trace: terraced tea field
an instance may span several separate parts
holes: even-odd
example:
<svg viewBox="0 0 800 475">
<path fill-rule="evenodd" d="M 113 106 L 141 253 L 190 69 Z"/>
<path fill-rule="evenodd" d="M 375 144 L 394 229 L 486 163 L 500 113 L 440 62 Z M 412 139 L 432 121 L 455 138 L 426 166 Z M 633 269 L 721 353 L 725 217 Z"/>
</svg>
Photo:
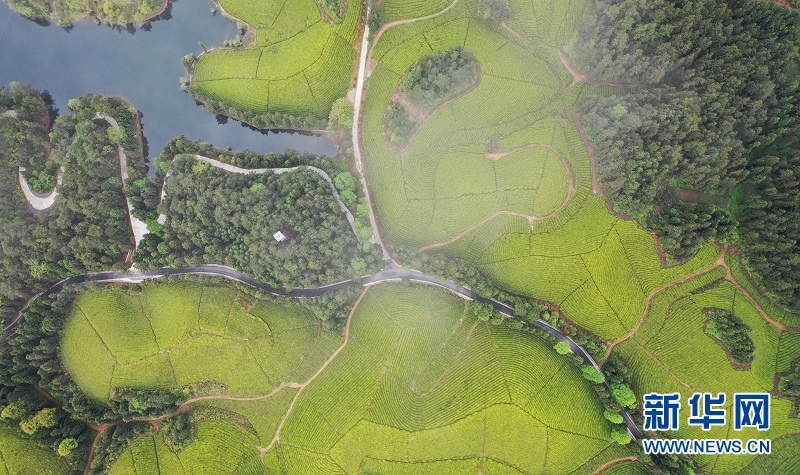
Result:
<svg viewBox="0 0 800 475">
<path fill-rule="evenodd" d="M 800 333 L 789 329 L 784 331 L 766 321 L 756 308 L 729 282 L 722 280 L 727 272 L 721 267 L 655 295 L 648 313 L 637 333 L 617 347 L 622 357 L 628 361 L 633 376 L 634 390 L 639 394 L 680 392 L 686 399 L 694 392 L 728 393 L 727 407 L 732 408 L 731 395 L 737 392 L 773 392 L 775 374 L 789 370 L 791 359 L 779 356 L 788 352 L 798 357 L 796 342 Z M 736 369 L 724 349 L 703 331 L 707 318 L 705 310 L 710 308 L 721 309 L 735 314 L 752 329 L 748 334 L 755 344 L 755 357 L 748 370 Z M 775 438 L 800 429 L 800 420 L 790 417 L 791 404 L 788 400 L 773 398 L 771 408 L 771 429 L 767 432 L 749 429 L 734 433 L 731 425 L 716 427 L 707 433 L 700 428 L 682 425 L 675 436 L 679 438 L 727 438 L 733 436 L 746 440 L 752 438 Z M 698 458 L 709 473 L 752 473 L 744 470 L 756 458 L 752 456 L 737 456 L 719 457 L 706 456 Z M 733 424 L 730 415 L 727 422 Z"/>
<path fill-rule="evenodd" d="M 65 460 L 58 457 L 55 452 L 41 447 L 31 440 L 23 438 L 17 429 L 13 429 L 0 424 L 0 475 L 30 474 L 43 475 L 60 475 L 69 473 L 69 467 Z"/>
<path fill-rule="evenodd" d="M 553 34 L 528 38 L 476 18 L 476 2 L 463 1 L 436 18 L 391 27 L 380 38 L 372 54 L 377 63 L 368 83 L 363 132 L 369 180 L 388 240 L 424 252 L 442 252 L 472 260 L 503 289 L 557 303 L 570 319 L 608 341 L 626 334 L 641 317 L 646 296 L 661 286 L 715 263 L 719 251 L 709 246 L 683 266 L 663 269 L 651 237 L 634 223 L 610 215 L 603 200 L 592 193 L 592 168 L 587 150 L 573 117 L 577 97 L 588 92 L 610 93 L 606 89 L 576 84 L 553 48 L 561 44 L 585 2 L 557 2 L 552 12 L 538 11 L 536 18 L 554 17 Z M 460 45 L 473 54 L 482 68 L 482 81 L 473 91 L 445 105 L 425 122 L 405 152 L 394 152 L 382 133 L 384 113 L 405 70 L 422 56 Z M 511 26 L 524 18 L 526 8 L 513 1 Z"/>
<path fill-rule="evenodd" d="M 363 137 L 369 181 L 387 243 L 424 252 L 440 252 L 472 261 L 502 289 L 555 303 L 565 316 L 610 344 L 629 362 L 636 393 L 669 392 L 772 391 L 776 374 L 787 371 L 800 354 L 800 317 L 775 306 L 752 285 L 736 256 L 708 244 L 689 261 L 668 268 L 659 255 L 654 238 L 633 222 L 610 213 L 596 181 L 583 129 L 574 107 L 582 94 L 622 94 L 625 90 L 594 86 L 578 72 L 568 70 L 569 61 L 559 49 L 569 39 L 586 1 L 530 2 L 510 0 L 511 17 L 505 26 L 477 19 L 477 1 L 458 1 L 446 12 L 433 18 L 397 24 L 384 31 L 374 48 L 363 119 Z M 423 56 L 459 45 L 476 57 L 483 73 L 481 83 L 471 92 L 445 105 L 425 122 L 403 151 L 389 146 L 383 133 L 385 112 L 406 69 Z M 739 315 L 751 328 L 757 356 L 748 370 L 735 369 L 722 347 L 704 332 L 707 308 L 721 308 Z M 755 457 L 702 457 L 703 468 L 710 473 L 745 473 Z M 799 430 L 800 422 L 790 417 L 790 401 L 774 399 L 771 438 Z M 647 473 L 645 465 L 630 461 L 611 466 L 606 473 Z M 708 434 L 684 429 L 678 437 L 729 437 L 728 426 Z M 766 436 L 745 430 L 742 439 Z"/>
<path fill-rule="evenodd" d="M 269 393 L 286 379 L 305 378 L 322 363 L 339 344 L 341 338 L 331 332 L 324 332 L 315 316 L 297 305 L 259 302 L 229 286 L 180 283 L 169 285 L 149 286 L 139 293 L 115 288 L 82 294 L 75 304 L 74 311 L 66 325 L 62 347 L 64 364 L 77 383 L 88 394 L 100 400 L 107 400 L 111 386 L 144 388 L 179 387 L 198 382 L 215 381 L 227 384 L 229 395 L 247 397 Z M 87 357 L 94 362 L 86 365 Z"/>
<path fill-rule="evenodd" d="M 260 450 L 268 473 L 358 473 L 366 467 L 409 473 L 478 467 L 489 473 L 563 473 L 577 469 L 590 473 L 605 462 L 631 454 L 609 440 L 610 426 L 592 389 L 576 369 L 541 339 L 500 326 L 495 328 L 468 315 L 465 302 L 440 289 L 386 283 L 364 291 L 336 348 L 321 358 L 297 358 L 289 349 L 306 350 L 320 345 L 291 330 L 301 318 L 286 310 L 281 314 L 252 311 L 271 327 L 271 351 L 254 351 L 272 383 L 254 384 L 244 370 L 250 368 L 233 334 L 205 361 L 197 361 L 198 373 L 214 359 L 238 361 L 244 369 L 226 374 L 203 373 L 203 379 L 225 381 L 232 389 L 248 383 L 254 392 L 247 399 L 232 395 L 214 396 L 196 401 L 197 439 L 182 452 L 172 452 L 159 434 L 138 439 L 117 461 L 110 474 L 155 473 L 266 473 L 258 456 Z M 236 291 L 225 287 L 183 283 L 148 287 L 137 297 L 116 289 L 84 293 L 75 305 L 81 308 L 99 300 L 116 302 L 117 310 L 108 313 L 131 324 L 127 312 L 156 298 L 176 301 L 174 309 L 190 307 L 202 327 L 216 331 L 203 306 L 204 297 L 236 296 Z M 141 364 L 166 378 L 150 387 L 172 387 L 170 368 L 146 358 Z M 74 337 L 74 323 L 70 321 L 64 344 Z M 151 314 L 151 321 L 170 320 L 167 314 Z M 581 417 L 573 417 L 574 407 L 581 407 Z M 179 369 L 174 349 L 169 356 Z M 86 321 L 80 314 L 71 320 Z M 294 367 L 281 373 L 276 368 Z M 92 371 L 102 365 L 88 364 Z"/>
<path fill-rule="evenodd" d="M 225 103 L 243 112 L 254 114 L 284 114 L 327 119 L 334 101 L 344 96 L 350 87 L 355 52 L 354 46 L 362 13 L 362 0 L 349 0 L 346 15 L 341 22 L 332 22 L 322 14 L 315 0 L 276 1 L 272 0 L 222 0 L 221 5 L 227 13 L 255 28 L 255 44 L 247 48 L 220 48 L 201 55 L 195 68 L 192 83 L 201 96 Z"/>
</svg>

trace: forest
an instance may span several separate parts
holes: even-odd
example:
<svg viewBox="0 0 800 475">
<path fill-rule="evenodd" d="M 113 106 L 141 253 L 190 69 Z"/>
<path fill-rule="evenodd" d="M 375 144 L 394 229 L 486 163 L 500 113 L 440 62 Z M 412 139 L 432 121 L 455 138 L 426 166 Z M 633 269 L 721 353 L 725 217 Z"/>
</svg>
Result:
<svg viewBox="0 0 800 475">
<path fill-rule="evenodd" d="M 138 0 L 121 2 L 117 1 L 103 1 L 93 0 L 78 2 L 67 0 L 8 0 L 7 2 L 12 9 L 28 17 L 49 19 L 62 26 L 68 26 L 74 21 L 87 17 L 92 17 L 107 24 L 123 26 L 134 24 L 140 25 L 163 11 L 168 0 Z"/>
<path fill-rule="evenodd" d="M 797 145 L 787 138 L 796 137 L 800 107 L 797 46 L 800 41 L 800 20 L 797 13 L 773 3 L 751 1 L 721 2 L 714 0 L 671 1 L 599 0 L 581 21 L 578 33 L 568 49 L 579 67 L 595 80 L 622 80 L 629 84 L 624 95 L 588 95 L 582 99 L 580 110 L 596 148 L 601 185 L 618 210 L 634 215 L 641 223 L 662 236 L 661 246 L 674 263 L 689 257 L 707 240 L 730 242 L 745 251 L 748 265 L 758 273 L 766 286 L 787 304 L 800 306 L 800 262 L 797 258 L 797 229 L 779 224 L 797 220 L 798 181 L 792 178 L 796 168 Z"/>
<path fill-rule="evenodd" d="M 26 299 L 58 280 L 84 272 L 124 268 L 124 255 L 130 248 L 130 226 L 126 211 L 116 144 L 121 143 L 131 158 L 141 157 L 142 149 L 137 112 L 121 99 L 89 95 L 69 102 L 73 115 L 59 115 L 48 132 L 49 114 L 38 92 L 23 84 L 15 83 L 0 90 L 1 105 L 16 112 L 17 116 L 5 115 L 0 118 L 0 191 L 9 198 L 0 204 L 0 225 L 4 230 L 0 238 L 0 318 L 7 318 L 22 307 Z M 53 207 L 36 214 L 30 212 L 17 180 L 19 166 L 34 166 L 38 169 L 56 170 L 63 169 L 63 181 Z M 120 125 L 119 130 L 112 129 L 105 120 L 95 120 L 95 113 L 102 111 L 116 118 Z M 140 160 L 129 165 L 131 177 L 144 177 L 145 163 Z"/>
<path fill-rule="evenodd" d="M 401 81 L 400 89 L 406 93 L 411 101 L 429 112 L 440 102 L 450 96 L 463 90 L 475 81 L 478 69 L 477 63 L 471 53 L 466 52 L 461 46 L 426 56 L 410 67 Z"/>
<path fill-rule="evenodd" d="M 80 288 L 70 288 L 52 297 L 43 297 L 34 302 L 12 338 L 0 346 L 0 423 L 15 427 L 36 442 L 59 452 L 63 456 L 69 456 L 71 473 L 105 474 L 115 459 L 130 443 L 134 437 L 153 430 L 148 419 L 172 415 L 181 404 L 194 395 L 218 392 L 222 389 L 213 383 L 202 383 L 188 387 L 163 390 L 146 390 L 114 387 L 108 405 L 99 403 L 84 394 L 64 367 L 60 357 L 61 334 Z M 188 427 L 182 417 L 177 420 L 165 419 L 162 429 L 176 445 L 185 444 L 192 438 L 193 427 Z M 96 452 L 87 471 L 84 473 L 93 436 L 90 424 L 111 424 L 95 446 Z M 83 288 L 94 288 L 91 283 Z"/>
<path fill-rule="evenodd" d="M 166 196 L 159 209 L 168 219 L 157 231 L 148 236 L 136 252 L 136 260 L 143 268 L 219 263 L 235 268 L 262 281 L 290 287 L 322 285 L 376 271 L 380 266 L 380 254 L 371 246 L 361 246 L 331 193 L 330 185 L 316 173 L 298 170 L 282 174 L 247 175 L 225 172 L 184 153 L 168 163 L 162 160 L 160 167 L 169 166 L 170 174 L 164 186 Z M 289 238 L 287 242 L 277 242 L 272 235 L 280 231 Z"/>
</svg>

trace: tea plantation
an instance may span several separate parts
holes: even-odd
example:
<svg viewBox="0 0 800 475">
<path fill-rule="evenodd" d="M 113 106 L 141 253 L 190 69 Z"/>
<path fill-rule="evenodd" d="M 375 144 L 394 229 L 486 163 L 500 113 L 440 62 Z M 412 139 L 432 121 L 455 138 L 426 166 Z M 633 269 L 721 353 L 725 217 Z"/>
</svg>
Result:
<svg viewBox="0 0 800 475">
<path fill-rule="evenodd" d="M 19 430 L 0 425 L 0 475 L 26 474 L 49 475 L 64 475 L 68 473 L 68 464 L 56 455 L 55 451 L 42 448 L 32 441 L 23 437 Z"/>
<path fill-rule="evenodd" d="M 362 0 L 348 0 L 345 18 L 333 19 L 324 17 L 315 0 L 274 1 L 222 0 L 221 5 L 228 14 L 249 25 L 255 30 L 255 43 L 249 47 L 214 49 L 200 56 L 194 70 L 192 84 L 201 97 L 224 103 L 239 111 L 250 114 L 282 114 L 327 120 L 333 102 L 347 93 L 352 78 L 355 53 L 354 46 L 362 13 Z"/>
<path fill-rule="evenodd" d="M 323 331 L 316 317 L 298 305 L 259 302 L 229 286 L 180 283 L 167 286 L 151 286 L 138 293 L 112 288 L 98 292 L 85 293 L 75 302 L 74 311 L 66 325 L 62 347 L 64 365 L 84 391 L 100 400 L 107 400 L 111 386 L 143 388 L 180 387 L 207 381 L 224 382 L 230 395 L 246 397 L 269 393 L 287 378 L 303 379 L 319 367 L 338 345 L 341 338 L 331 332 Z M 87 358 L 91 358 L 94 364 L 86 365 Z"/>
<path fill-rule="evenodd" d="M 675 438 L 772 438 L 773 455 L 695 456 L 704 474 L 796 473 L 800 464 L 800 418 L 777 384 L 800 358 L 800 316 L 776 305 L 749 275 L 732 246 L 707 244 L 683 263 L 667 263 L 656 239 L 631 218 L 614 212 L 597 181 L 592 150 L 575 106 L 585 94 L 622 95 L 628 87 L 599 86 L 574 68 L 564 49 L 589 3 L 583 0 L 508 0 L 508 17 L 499 23 L 481 12 L 481 0 L 382 0 L 385 28 L 373 39 L 360 130 L 367 179 L 377 219 L 389 252 L 396 257 L 440 254 L 469 261 L 503 291 L 547 302 L 604 354 L 599 363 L 623 361 L 638 402 L 646 393 L 727 393 L 729 410 L 734 392 L 772 392 L 772 426 L 766 433 L 751 428 L 734 434 L 731 422 L 707 432 L 682 422 Z M 218 382 L 225 390 L 188 401 L 177 413 L 194 413 L 194 441 L 180 451 L 172 448 L 158 420 L 122 452 L 110 474 L 463 473 L 646 474 L 652 467 L 637 447 L 614 442 L 602 402 L 582 373 L 543 338 L 475 318 L 472 305 L 440 289 L 401 282 L 365 287 L 342 330 L 333 332 L 299 302 L 256 298 L 229 285 L 183 281 L 85 291 L 77 297 L 64 331 L 60 355 L 67 370 L 86 395 L 106 403 L 115 388 L 172 389 L 203 382 Z M 340 17 L 326 12 L 321 1 L 221 0 L 225 13 L 251 25 L 256 35 L 250 47 L 215 49 L 200 56 L 191 83 L 199 95 L 248 114 L 327 118 L 332 103 L 349 90 L 365 3 L 349 0 Z M 405 142 L 394 141 L 391 127 L 401 106 L 412 117 L 415 106 L 403 103 L 409 68 L 438 53 L 459 50 L 475 60 L 475 81 L 406 121 Z M 711 319 L 718 311 L 739 322 L 748 358 L 742 363 Z"/>
<path fill-rule="evenodd" d="M 224 375 L 205 373 L 197 377 L 223 379 L 233 387 L 249 384 L 250 399 L 222 395 L 193 403 L 198 419 L 196 441 L 178 453 L 166 446 L 160 434 L 138 439 L 116 462 L 111 474 L 150 473 L 317 473 L 360 473 L 368 468 L 396 473 L 465 473 L 475 467 L 487 473 L 564 473 L 575 470 L 590 472 L 603 463 L 630 453 L 608 439 L 609 424 L 603 417 L 603 408 L 580 372 L 543 340 L 500 326 L 491 326 L 469 315 L 465 302 L 440 289 L 386 283 L 364 291 L 348 323 L 339 351 L 324 365 L 324 358 L 293 358 L 291 351 L 255 352 L 273 385 L 257 385 L 242 371 Z M 291 330 L 297 317 L 286 311 L 265 319 L 272 329 L 271 347 L 307 349 L 314 346 Z M 170 292 L 183 308 L 200 309 L 201 322 L 225 321 L 229 309 L 219 309 L 218 319 L 208 318 L 200 293 L 208 290 L 177 283 L 156 287 L 163 298 Z M 231 336 L 212 356 L 217 365 L 248 365 Z M 84 293 L 78 302 L 118 298 L 119 290 Z M 148 287 L 137 302 L 129 300 L 128 309 L 156 297 Z M 165 370 L 153 359 L 141 362 L 157 373 Z M 150 320 L 159 329 L 168 314 L 153 315 Z M 310 376 L 311 360 L 322 370 Z M 574 417 L 575 407 L 581 407 L 581 417 Z M 273 390 L 280 383 L 291 384 L 283 389 Z M 194 290 L 194 303 L 187 295 Z M 198 373 L 205 371 L 198 360 Z M 273 368 L 286 367 L 282 374 Z M 221 293 L 224 287 L 210 287 Z M 156 330 L 157 341 L 163 332 Z M 169 357 L 176 361 L 174 350 Z"/>
</svg>

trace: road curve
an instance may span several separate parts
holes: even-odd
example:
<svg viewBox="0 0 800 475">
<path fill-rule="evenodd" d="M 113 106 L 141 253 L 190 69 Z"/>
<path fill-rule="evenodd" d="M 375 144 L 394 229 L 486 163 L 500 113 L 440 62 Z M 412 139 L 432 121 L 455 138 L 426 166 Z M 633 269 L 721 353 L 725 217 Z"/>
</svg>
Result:
<svg viewBox="0 0 800 475">
<path fill-rule="evenodd" d="M 149 232 L 146 224 L 132 214 L 134 209 L 126 193 L 125 198 L 130 222 L 136 245 L 137 248 L 140 243 Z M 123 184 L 123 189 L 129 177 L 128 172 L 128 165 L 127 156 L 121 145 L 117 145 L 120 168 L 120 172 Z M 118 122 L 112 117 L 104 113 L 96 112 L 95 119 L 102 119 L 109 123 L 113 128 L 119 128 Z"/>
<path fill-rule="evenodd" d="M 492 306 L 509 319 L 514 316 L 514 307 L 499 301 L 479 296 L 466 287 L 460 286 L 450 280 L 445 281 L 418 271 L 402 268 L 389 261 L 384 269 L 373 275 L 353 280 L 347 280 L 317 288 L 288 290 L 282 287 L 276 287 L 247 276 L 230 267 L 218 265 L 209 265 L 174 268 L 163 268 L 149 271 L 113 272 L 90 273 L 72 277 L 61 281 L 31 299 L 12 322 L 7 326 L 3 341 L 12 335 L 31 303 L 40 297 L 53 295 L 59 293 L 68 285 L 90 282 L 139 283 L 168 276 L 185 275 L 206 275 L 226 278 L 270 293 L 277 296 L 285 296 L 297 298 L 312 298 L 351 287 L 376 285 L 380 283 L 405 280 L 443 288 L 466 300 L 476 300 Z M 545 331 L 559 340 L 568 342 L 573 353 L 581 357 L 586 364 L 590 364 L 600 371 L 600 367 L 588 352 L 569 337 L 540 318 L 530 325 Z M 641 440 L 644 436 L 632 419 L 628 412 L 623 410 L 622 415 L 629 431 L 634 440 Z M 609 383 L 603 382 L 607 389 L 611 390 Z"/>
<path fill-rule="evenodd" d="M 57 184 L 51 192 L 46 194 L 37 193 L 31 189 L 25 177 L 26 168 L 20 166 L 18 173 L 18 180 L 21 188 L 30 207 L 37 211 L 43 211 L 52 207 L 58 194 L 58 186 L 62 184 L 63 174 L 63 168 L 61 168 L 57 177 Z"/>
<path fill-rule="evenodd" d="M 54 205 L 56 196 L 58 195 L 57 188 L 62 182 L 63 168 L 61 169 L 57 178 L 57 184 L 51 192 L 46 194 L 38 193 L 31 189 L 25 177 L 26 168 L 19 166 L 18 177 L 19 184 L 27 201 L 32 208 L 37 211 L 42 211 L 48 209 Z M 15 118 L 18 116 L 17 111 L 13 109 L 9 109 L 2 113 L 0 113 L 0 117 L 10 117 Z"/>
<path fill-rule="evenodd" d="M 329 184 L 333 194 L 341 210 L 345 215 L 350 225 L 353 232 L 360 243 L 362 242 L 357 230 L 354 217 L 349 209 L 342 200 L 330 176 L 324 170 L 311 166 L 300 166 L 288 168 L 271 168 L 249 169 L 239 167 L 200 155 L 194 155 L 195 159 L 209 164 L 214 167 L 231 173 L 244 174 L 265 174 L 271 172 L 277 175 L 297 170 L 308 170 L 315 173 L 320 176 Z M 162 187 L 162 202 L 165 194 Z M 165 184 L 169 175 L 164 178 Z"/>
</svg>

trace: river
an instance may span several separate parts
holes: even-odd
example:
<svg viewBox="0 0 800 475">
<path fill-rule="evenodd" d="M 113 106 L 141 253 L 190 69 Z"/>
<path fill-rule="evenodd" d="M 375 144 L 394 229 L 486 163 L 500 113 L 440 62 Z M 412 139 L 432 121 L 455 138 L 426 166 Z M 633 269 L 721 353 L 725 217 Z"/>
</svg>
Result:
<svg viewBox="0 0 800 475">
<path fill-rule="evenodd" d="M 207 0 L 175 0 L 166 18 L 152 22 L 148 31 L 115 29 L 86 20 L 77 23 L 69 30 L 54 25 L 41 25 L 12 11 L 0 0 L 0 85 L 15 81 L 30 83 L 36 88 L 50 93 L 61 112 L 68 113 L 67 100 L 89 93 L 122 96 L 143 113 L 144 133 L 148 140 L 151 159 L 159 153 L 170 139 L 179 135 L 238 150 L 250 149 L 261 153 L 281 152 L 288 148 L 330 155 L 336 154 L 336 144 L 329 137 L 290 132 L 262 132 L 252 130 L 233 120 L 223 123 L 196 104 L 180 87 L 180 77 L 186 75 L 179 61 L 185 54 L 202 51 L 199 42 L 208 47 L 219 45 L 236 35 L 236 26 L 218 14 L 211 14 L 212 3 Z"/>
</svg>

